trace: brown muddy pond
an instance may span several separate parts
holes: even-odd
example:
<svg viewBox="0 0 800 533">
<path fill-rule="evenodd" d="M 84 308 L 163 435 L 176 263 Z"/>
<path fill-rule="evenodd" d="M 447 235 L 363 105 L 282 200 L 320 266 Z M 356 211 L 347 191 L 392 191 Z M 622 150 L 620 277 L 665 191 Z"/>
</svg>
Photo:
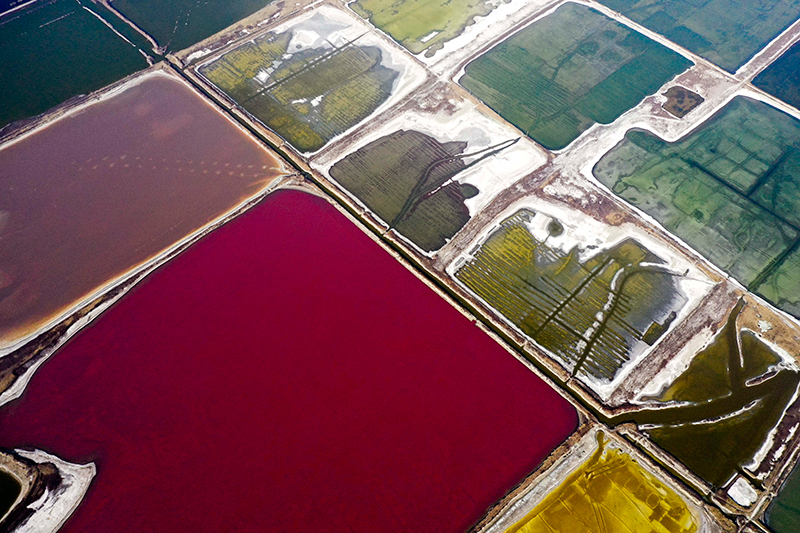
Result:
<svg viewBox="0 0 800 533">
<path fill-rule="evenodd" d="M 157 72 L 139 79 L 107 98 L 75 112 L 0 149 L 0 347 L 7 346 L 49 322 L 134 267 L 148 260 L 264 188 L 272 179 L 284 172 L 280 158 L 264 149 L 179 80 Z"/>
</svg>

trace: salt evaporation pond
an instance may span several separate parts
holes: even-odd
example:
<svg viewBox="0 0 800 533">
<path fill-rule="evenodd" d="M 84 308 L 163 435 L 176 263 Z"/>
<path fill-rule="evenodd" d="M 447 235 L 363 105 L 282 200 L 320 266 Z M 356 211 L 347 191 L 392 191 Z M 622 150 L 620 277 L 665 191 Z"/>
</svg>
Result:
<svg viewBox="0 0 800 533">
<path fill-rule="evenodd" d="M 63 531 L 219 532 L 224 531 L 375 531 L 464 532 L 576 428 L 577 411 L 562 397 L 395 260 L 325 200 L 300 191 L 278 191 L 251 210 L 206 237 L 148 277 L 91 326 L 78 335 L 39 370 L 22 398 L 0 409 L 0 446 L 41 448 L 73 462 L 96 461 L 98 473 L 85 499 Z"/>
<path fill-rule="evenodd" d="M 0 150 L 0 348 L 36 330 L 136 265 L 141 264 L 262 190 L 272 180 L 285 172 L 284 163 L 262 147 L 185 84 L 160 72 L 145 76 L 103 100 L 78 110 Z"/>
</svg>

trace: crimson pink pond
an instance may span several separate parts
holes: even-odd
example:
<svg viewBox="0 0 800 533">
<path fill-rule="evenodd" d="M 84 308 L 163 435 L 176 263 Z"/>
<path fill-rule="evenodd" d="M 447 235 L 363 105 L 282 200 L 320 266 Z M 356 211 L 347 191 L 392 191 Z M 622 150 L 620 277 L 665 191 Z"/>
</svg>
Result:
<svg viewBox="0 0 800 533">
<path fill-rule="evenodd" d="M 578 425 L 576 409 L 395 260 L 326 201 L 300 191 L 281 191 L 199 242 L 153 274 L 51 358 L 34 377 L 23 398 L 0 409 L 0 446 L 41 448 L 73 462 L 95 461 L 98 471 L 85 499 L 63 529 L 69 532 L 178 532 L 269 531 L 458 532 L 467 530 L 497 500 L 537 466 Z"/>
</svg>

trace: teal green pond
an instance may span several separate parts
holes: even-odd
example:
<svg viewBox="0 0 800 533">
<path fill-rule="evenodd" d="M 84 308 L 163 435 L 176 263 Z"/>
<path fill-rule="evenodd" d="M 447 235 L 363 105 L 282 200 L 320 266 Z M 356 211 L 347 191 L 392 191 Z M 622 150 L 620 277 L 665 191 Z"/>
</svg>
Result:
<svg viewBox="0 0 800 533">
<path fill-rule="evenodd" d="M 92 92 L 148 66 L 146 59 L 139 51 L 133 36 L 128 37 L 126 30 L 115 26 L 131 43 L 115 33 L 98 18 L 97 13 L 109 22 L 116 17 L 103 7 L 84 0 L 52 0 L 38 3 L 0 18 L 0 49 L 4 53 L 0 62 L 0 103 L 0 127 L 14 121 L 38 115 L 75 96 Z"/>
</svg>

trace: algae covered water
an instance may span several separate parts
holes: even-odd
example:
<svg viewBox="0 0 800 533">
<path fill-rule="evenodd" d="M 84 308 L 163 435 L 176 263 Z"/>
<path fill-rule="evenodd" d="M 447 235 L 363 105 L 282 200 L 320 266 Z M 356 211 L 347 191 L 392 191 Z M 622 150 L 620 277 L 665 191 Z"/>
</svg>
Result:
<svg viewBox="0 0 800 533">
<path fill-rule="evenodd" d="M 697 2 L 689 2 L 682 0 L 602 0 L 602 3 L 637 22 L 733 73 L 800 16 L 800 4 L 795 0 L 762 0 L 758 1 L 724 0 L 708 0 Z"/>
<path fill-rule="evenodd" d="M 668 230 L 678 236 L 716 265 L 784 311 L 800 316 L 800 171 L 800 121 L 763 102 L 740 96 L 735 98 L 693 132 L 677 142 L 669 143 L 648 132 L 632 129 L 621 142 L 598 162 L 593 171 L 596 178 L 619 196 L 652 216 Z"/>
<path fill-rule="evenodd" d="M 594 123 L 608 124 L 691 65 L 690 61 L 662 45 L 586 6 L 569 3 L 510 37 L 468 64 L 459 83 L 507 120 L 548 149 L 555 150 L 564 148 Z"/>
</svg>

